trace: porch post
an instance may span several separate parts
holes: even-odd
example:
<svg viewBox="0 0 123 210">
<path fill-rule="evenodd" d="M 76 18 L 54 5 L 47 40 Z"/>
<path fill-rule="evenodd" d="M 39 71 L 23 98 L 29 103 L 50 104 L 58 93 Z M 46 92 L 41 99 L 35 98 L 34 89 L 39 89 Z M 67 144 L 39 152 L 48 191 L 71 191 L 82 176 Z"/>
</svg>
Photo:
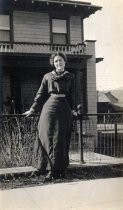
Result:
<svg viewBox="0 0 123 210">
<path fill-rule="evenodd" d="M 96 117 L 97 111 L 97 98 L 96 81 L 96 63 L 95 46 L 95 40 L 87 40 L 86 43 L 86 53 L 91 56 L 92 57 L 87 60 L 87 96 L 88 114 L 95 114 L 95 116 L 92 116 L 90 117 L 93 124 L 92 128 L 88 128 L 90 129 L 90 133 L 95 137 L 91 138 L 91 139 L 90 143 L 94 152 L 95 147 L 99 146 L 98 145 L 97 128 L 97 115 Z"/>
<path fill-rule="evenodd" d="M 3 80 L 2 67 L 0 65 L 0 115 L 2 113 L 3 105 Z"/>
</svg>

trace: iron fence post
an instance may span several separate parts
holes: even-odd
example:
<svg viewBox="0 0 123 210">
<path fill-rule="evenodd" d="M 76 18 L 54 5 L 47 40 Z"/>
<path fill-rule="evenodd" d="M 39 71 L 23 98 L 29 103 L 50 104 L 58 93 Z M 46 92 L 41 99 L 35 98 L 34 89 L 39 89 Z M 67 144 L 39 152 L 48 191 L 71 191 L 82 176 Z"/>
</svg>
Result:
<svg viewBox="0 0 123 210">
<path fill-rule="evenodd" d="M 83 106 L 79 105 L 77 107 L 77 112 L 80 126 L 79 133 L 79 138 L 80 152 L 80 164 L 84 164 L 85 162 L 84 163 L 83 149 L 83 123 L 81 122 L 83 122 L 82 107 Z"/>
<path fill-rule="evenodd" d="M 114 143 L 114 156 L 116 157 L 118 153 L 118 139 L 117 134 L 118 136 L 117 127 L 117 123 L 115 123 L 114 126 L 115 130 Z"/>
</svg>

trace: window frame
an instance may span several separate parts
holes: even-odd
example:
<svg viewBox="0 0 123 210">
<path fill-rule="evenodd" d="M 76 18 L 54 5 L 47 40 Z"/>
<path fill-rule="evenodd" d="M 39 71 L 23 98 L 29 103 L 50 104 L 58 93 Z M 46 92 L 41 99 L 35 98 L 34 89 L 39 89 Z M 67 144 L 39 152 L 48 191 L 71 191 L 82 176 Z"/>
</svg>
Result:
<svg viewBox="0 0 123 210">
<path fill-rule="evenodd" d="M 7 43 L 12 43 L 14 39 L 13 36 L 13 12 L 9 12 L 9 13 L 5 11 L 3 11 L 1 12 L 0 10 L 0 15 L 7 15 L 9 18 L 9 29 L 8 30 L 6 29 L 0 29 L 0 31 L 9 31 L 9 41 L 3 41 L 1 40 L 0 42 Z"/>
<path fill-rule="evenodd" d="M 50 36 L 51 44 L 56 44 L 54 43 L 53 42 L 53 34 L 59 35 L 57 34 L 62 34 L 66 35 L 66 44 L 62 44 L 64 45 L 68 45 L 70 42 L 70 35 L 69 30 L 70 32 L 69 25 L 69 18 L 68 17 L 58 16 L 50 16 Z M 53 30 L 53 23 L 52 25 L 53 20 L 52 22 L 53 19 L 66 20 L 66 33 L 54 33 Z"/>
</svg>

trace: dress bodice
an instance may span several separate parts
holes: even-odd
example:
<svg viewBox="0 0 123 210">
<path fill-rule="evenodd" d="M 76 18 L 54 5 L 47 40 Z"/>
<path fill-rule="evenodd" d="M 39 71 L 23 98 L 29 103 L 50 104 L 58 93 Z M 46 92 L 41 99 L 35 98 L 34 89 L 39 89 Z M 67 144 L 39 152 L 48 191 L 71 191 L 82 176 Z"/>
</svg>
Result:
<svg viewBox="0 0 123 210">
<path fill-rule="evenodd" d="M 71 107 L 72 108 L 73 108 L 74 88 L 74 75 L 71 73 L 67 71 L 66 71 L 59 75 L 57 75 L 55 71 L 53 71 L 44 75 L 43 79 L 42 80 L 41 85 L 38 91 L 34 100 L 34 102 L 31 108 L 33 108 L 35 110 L 38 104 L 39 105 L 40 103 L 44 103 L 45 100 L 49 97 L 51 93 L 60 94 L 65 94 L 69 104 Z"/>
</svg>

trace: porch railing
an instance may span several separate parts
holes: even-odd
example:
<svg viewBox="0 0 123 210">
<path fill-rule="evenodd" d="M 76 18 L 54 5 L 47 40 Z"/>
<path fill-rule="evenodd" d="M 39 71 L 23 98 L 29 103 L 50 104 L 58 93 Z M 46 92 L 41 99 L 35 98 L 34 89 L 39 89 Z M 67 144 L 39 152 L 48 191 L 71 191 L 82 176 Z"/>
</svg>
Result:
<svg viewBox="0 0 123 210">
<path fill-rule="evenodd" d="M 0 45 L 0 52 L 5 53 L 31 53 L 35 54 L 52 53 L 57 51 L 64 52 L 66 54 L 73 54 L 82 55 L 86 54 L 86 47 L 85 43 L 79 43 L 75 45 L 68 45 L 56 44 L 39 43 L 23 43 L 19 42 L 9 43 L 1 42 Z"/>
<path fill-rule="evenodd" d="M 123 113 L 118 114 L 88 114 L 84 115 L 80 114 L 73 120 L 73 125 L 71 141 L 70 150 L 70 162 L 73 163 L 99 164 L 118 163 L 123 163 Z M 0 118 L 0 168 L 6 167 L 23 166 L 32 165 L 32 160 L 36 159 L 35 154 L 34 142 L 37 140 L 37 125 L 39 117 L 38 114 L 32 117 L 27 119 L 22 115 L 1 115 Z"/>
</svg>

